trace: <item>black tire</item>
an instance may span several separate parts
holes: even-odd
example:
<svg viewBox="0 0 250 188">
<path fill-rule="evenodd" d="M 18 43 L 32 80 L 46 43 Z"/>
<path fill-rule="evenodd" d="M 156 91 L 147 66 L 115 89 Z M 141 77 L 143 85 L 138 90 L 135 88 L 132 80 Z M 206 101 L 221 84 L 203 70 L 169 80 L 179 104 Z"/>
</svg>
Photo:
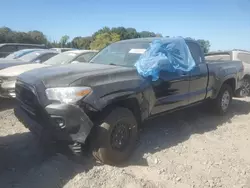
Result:
<svg viewBox="0 0 250 188">
<path fill-rule="evenodd" d="M 132 112 L 125 108 L 118 107 L 113 109 L 95 129 L 90 142 L 92 146 L 92 153 L 95 158 L 102 163 L 112 165 L 117 165 L 125 161 L 131 154 L 136 144 L 138 133 L 138 125 L 136 120 Z M 126 130 L 125 132 L 129 134 L 128 138 L 124 145 L 124 148 L 114 148 L 114 138 L 118 138 L 114 136 L 115 132 L 121 128 Z M 117 145 L 117 139 L 116 142 Z"/>
<path fill-rule="evenodd" d="M 242 87 L 235 92 L 235 96 L 239 98 L 244 98 L 250 96 L 250 80 L 246 78 L 243 79 L 243 83 Z"/>
<path fill-rule="evenodd" d="M 233 92 L 231 86 L 227 84 L 223 84 L 218 95 L 216 99 L 213 100 L 213 111 L 218 114 L 221 115 L 223 115 L 227 113 L 232 101 Z M 229 94 L 228 99 L 228 103 L 227 108 L 225 105 L 224 109 L 222 106 L 224 105 L 222 105 L 223 101 L 223 96 L 225 96 L 227 92 L 228 96 Z"/>
</svg>

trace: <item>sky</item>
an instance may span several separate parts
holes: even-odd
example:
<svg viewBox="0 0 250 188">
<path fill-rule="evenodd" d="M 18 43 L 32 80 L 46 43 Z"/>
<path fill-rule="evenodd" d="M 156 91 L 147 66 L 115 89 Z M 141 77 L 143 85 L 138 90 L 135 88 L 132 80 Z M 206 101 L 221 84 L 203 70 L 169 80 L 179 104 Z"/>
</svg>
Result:
<svg viewBox="0 0 250 188">
<path fill-rule="evenodd" d="M 151 31 L 156 33 L 160 33 L 164 36 L 176 36 L 191 37 L 197 39 L 205 39 L 210 41 L 211 45 L 211 50 L 220 50 L 241 49 L 250 50 L 250 0 L 128 0 L 124 1 L 112 0 L 7 0 L 1 1 L 0 22 L 0 27 L 5 26 L 18 31 L 38 30 L 43 32 L 49 40 L 58 40 L 64 35 L 69 35 L 71 39 L 77 36 L 89 36 L 99 29 L 105 26 L 112 27 L 124 26 L 125 27 L 132 27 L 139 31 Z"/>
</svg>

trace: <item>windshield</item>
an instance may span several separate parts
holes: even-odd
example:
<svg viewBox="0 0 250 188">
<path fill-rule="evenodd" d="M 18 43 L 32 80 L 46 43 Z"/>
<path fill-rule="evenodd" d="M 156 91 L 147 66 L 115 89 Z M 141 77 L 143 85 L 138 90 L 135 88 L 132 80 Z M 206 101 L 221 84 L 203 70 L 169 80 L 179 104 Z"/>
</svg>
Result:
<svg viewBox="0 0 250 188">
<path fill-rule="evenodd" d="M 90 63 L 103 64 L 110 64 L 124 66 L 130 67 L 134 66 L 134 65 L 139 58 L 141 54 L 143 54 L 147 48 L 148 48 L 150 43 L 149 41 L 138 42 L 132 41 L 134 42 L 129 41 L 128 42 L 114 43 L 110 45 L 102 50 L 95 56 L 91 59 Z"/>
<path fill-rule="evenodd" d="M 44 62 L 44 64 L 53 65 L 64 64 L 68 64 L 72 62 L 77 56 L 78 55 L 77 53 L 69 52 L 63 52 L 65 53 L 61 53 L 55 56 Z"/>
<path fill-rule="evenodd" d="M 25 49 L 24 50 L 20 50 L 10 54 L 4 58 L 9 59 L 14 59 L 19 58 L 24 55 L 25 55 L 34 51 L 38 51 L 37 50 Z"/>
<path fill-rule="evenodd" d="M 36 51 L 29 53 L 22 56 L 17 59 L 19 59 L 26 62 L 31 62 L 39 56 L 41 54 L 37 51 Z"/>
</svg>

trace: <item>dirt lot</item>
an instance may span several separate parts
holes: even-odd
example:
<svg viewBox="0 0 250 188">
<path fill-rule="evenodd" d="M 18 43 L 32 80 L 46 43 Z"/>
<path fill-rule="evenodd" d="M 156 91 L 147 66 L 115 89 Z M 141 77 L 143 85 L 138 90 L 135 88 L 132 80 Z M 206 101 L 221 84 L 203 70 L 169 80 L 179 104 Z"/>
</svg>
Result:
<svg viewBox="0 0 250 188">
<path fill-rule="evenodd" d="M 122 187 L 129 188 L 152 187 L 183 188 L 196 187 L 201 188 L 205 187 L 250 188 L 250 113 L 250 99 L 245 100 L 234 100 L 229 114 L 224 117 L 217 117 L 205 112 L 199 107 L 194 108 L 164 116 L 148 121 L 145 125 L 141 133 L 140 141 L 135 152 L 129 161 L 122 167 L 114 167 L 97 164 L 88 152 L 81 158 L 72 158 L 71 156 L 53 151 L 45 154 L 29 131 L 22 126 L 14 117 L 12 108 L 15 102 L 9 101 L 0 102 L 0 188 L 16 187 L 27 188 L 31 187 L 44 188 L 54 188 L 58 187 L 73 188 L 102 187 L 113 187 L 117 188 Z"/>
</svg>

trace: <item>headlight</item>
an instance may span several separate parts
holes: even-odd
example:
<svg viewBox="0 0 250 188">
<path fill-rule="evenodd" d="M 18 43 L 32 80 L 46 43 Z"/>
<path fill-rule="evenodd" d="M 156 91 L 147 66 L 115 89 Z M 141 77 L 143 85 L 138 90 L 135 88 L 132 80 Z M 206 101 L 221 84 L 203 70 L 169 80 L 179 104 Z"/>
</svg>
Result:
<svg viewBox="0 0 250 188">
<path fill-rule="evenodd" d="M 46 94 L 48 99 L 50 100 L 54 100 L 59 101 L 63 103 L 73 103 L 78 101 L 84 97 L 85 96 L 92 92 L 91 88 L 87 87 L 69 87 L 61 88 L 57 87 L 59 88 L 50 88 L 46 89 Z"/>
</svg>

